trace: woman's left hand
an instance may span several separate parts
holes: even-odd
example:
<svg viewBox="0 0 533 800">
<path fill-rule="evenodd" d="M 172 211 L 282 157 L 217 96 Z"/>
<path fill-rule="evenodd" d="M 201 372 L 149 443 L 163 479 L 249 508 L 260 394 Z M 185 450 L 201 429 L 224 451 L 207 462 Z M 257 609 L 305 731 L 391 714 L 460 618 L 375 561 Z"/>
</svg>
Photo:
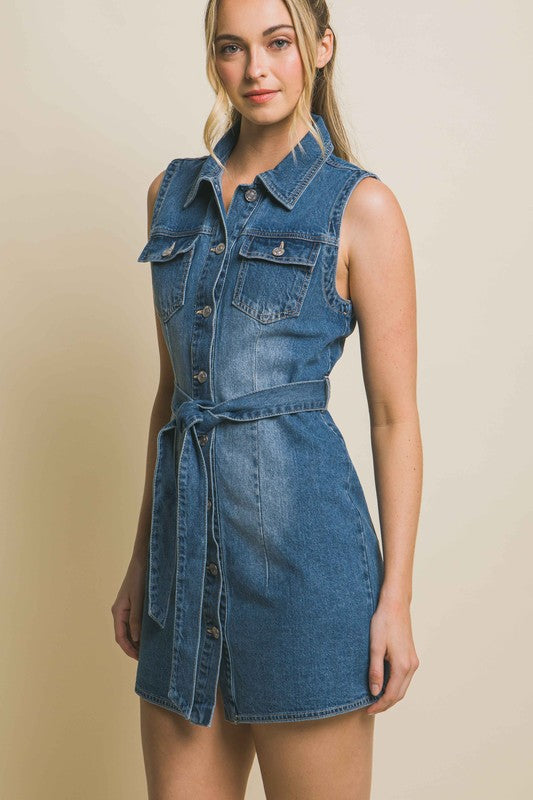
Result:
<svg viewBox="0 0 533 800">
<path fill-rule="evenodd" d="M 398 600 L 382 595 L 371 621 L 370 632 L 370 654 L 369 683 L 373 695 L 382 690 L 384 678 L 384 660 L 389 661 L 390 673 L 384 693 L 376 702 L 366 708 L 368 714 L 375 714 L 388 709 L 404 697 L 413 675 L 420 663 L 416 653 L 413 639 L 409 604 L 408 600 Z"/>
</svg>

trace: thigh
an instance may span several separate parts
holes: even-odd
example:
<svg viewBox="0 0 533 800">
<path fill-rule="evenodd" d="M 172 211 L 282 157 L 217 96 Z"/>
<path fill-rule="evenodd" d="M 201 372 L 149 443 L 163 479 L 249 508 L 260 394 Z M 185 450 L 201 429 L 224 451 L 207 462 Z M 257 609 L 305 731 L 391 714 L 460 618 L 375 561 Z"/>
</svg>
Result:
<svg viewBox="0 0 533 800">
<path fill-rule="evenodd" d="M 222 701 L 218 688 L 216 705 L 211 728 L 195 725 L 178 714 L 140 698 L 141 736 L 149 800 L 211 800 L 215 797 L 219 800 L 240 800 L 244 798 L 249 774 L 256 752 L 249 724 L 231 724 L 224 719 Z"/>
<path fill-rule="evenodd" d="M 255 723 L 251 725 L 253 736 L 267 800 L 293 800 L 304 797 L 309 800 L 369 800 L 371 784 L 374 718 L 363 709 L 358 709 L 326 718 L 296 722 Z"/>
</svg>

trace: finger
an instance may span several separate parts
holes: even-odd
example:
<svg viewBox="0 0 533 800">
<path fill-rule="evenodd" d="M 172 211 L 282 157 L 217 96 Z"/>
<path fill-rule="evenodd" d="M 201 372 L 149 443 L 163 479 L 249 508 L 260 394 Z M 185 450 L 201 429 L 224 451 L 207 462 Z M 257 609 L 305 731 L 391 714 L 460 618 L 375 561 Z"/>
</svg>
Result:
<svg viewBox="0 0 533 800">
<path fill-rule="evenodd" d="M 123 607 L 114 612 L 115 640 L 127 655 L 137 660 L 138 658 L 138 653 L 136 649 L 133 645 L 128 636 L 128 628 L 129 608 Z"/>
<path fill-rule="evenodd" d="M 399 698 L 399 691 L 405 679 L 407 669 L 398 666 L 396 661 L 390 660 L 390 676 L 384 693 L 377 702 L 367 707 L 367 713 L 372 714 L 381 712 L 389 708 L 396 703 Z"/>
<path fill-rule="evenodd" d="M 129 618 L 129 627 L 131 638 L 134 644 L 137 646 L 140 640 L 141 626 L 141 619 L 142 619 L 140 610 L 136 607 L 132 607 Z"/>
<path fill-rule="evenodd" d="M 131 631 L 129 623 L 127 623 L 126 627 L 128 640 L 130 644 L 134 649 L 137 654 L 138 654 L 139 648 L 139 644 L 140 644 L 138 640 L 134 640 Z"/>
<path fill-rule="evenodd" d="M 383 684 L 384 674 L 384 658 L 386 649 L 385 645 L 381 646 L 373 645 L 370 650 L 370 662 L 368 676 L 368 680 L 371 692 L 373 695 L 377 695 L 381 690 Z"/>
</svg>

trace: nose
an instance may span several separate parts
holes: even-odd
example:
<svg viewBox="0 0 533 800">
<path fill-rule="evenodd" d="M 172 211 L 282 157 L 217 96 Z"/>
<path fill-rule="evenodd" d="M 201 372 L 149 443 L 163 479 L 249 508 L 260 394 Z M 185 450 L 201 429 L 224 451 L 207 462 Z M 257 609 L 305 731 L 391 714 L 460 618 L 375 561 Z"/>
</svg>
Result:
<svg viewBox="0 0 533 800">
<path fill-rule="evenodd" d="M 251 48 L 246 69 L 246 78 L 252 79 L 256 79 L 257 77 L 265 75 L 265 69 L 262 63 L 261 52 L 260 48 L 255 49 Z"/>
</svg>

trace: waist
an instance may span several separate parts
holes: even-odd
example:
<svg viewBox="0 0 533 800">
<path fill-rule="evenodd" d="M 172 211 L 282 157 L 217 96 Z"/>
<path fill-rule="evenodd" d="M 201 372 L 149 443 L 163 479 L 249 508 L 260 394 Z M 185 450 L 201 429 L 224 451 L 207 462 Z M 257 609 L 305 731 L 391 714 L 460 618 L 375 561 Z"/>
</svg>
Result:
<svg viewBox="0 0 533 800">
<path fill-rule="evenodd" d="M 238 422 L 243 422 L 276 416 L 282 414 L 326 408 L 330 397 L 330 383 L 328 375 L 318 379 L 280 384 L 240 395 L 217 403 L 199 398 L 192 398 L 179 385 L 175 386 L 171 405 L 172 417 L 181 431 L 185 431 L 194 424 L 198 433 L 206 433 L 224 420 Z"/>
</svg>

